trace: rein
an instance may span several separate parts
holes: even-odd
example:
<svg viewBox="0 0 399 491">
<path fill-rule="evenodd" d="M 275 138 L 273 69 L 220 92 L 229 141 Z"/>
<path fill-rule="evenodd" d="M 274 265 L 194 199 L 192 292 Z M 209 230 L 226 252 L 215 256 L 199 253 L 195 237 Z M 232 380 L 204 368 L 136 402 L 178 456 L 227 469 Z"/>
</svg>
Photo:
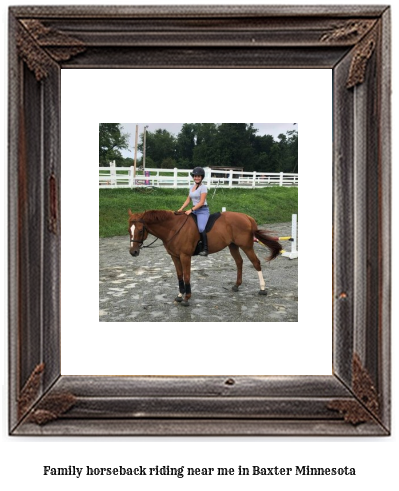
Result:
<svg viewBox="0 0 399 491">
<path fill-rule="evenodd" d="M 168 240 L 163 242 L 163 244 L 161 245 L 153 246 L 156 247 L 160 247 L 168 243 L 176 236 L 178 235 L 178 234 L 186 223 L 188 218 L 189 218 L 189 215 L 187 215 L 185 220 L 183 223 L 174 235 Z M 132 243 L 137 242 L 141 244 L 140 249 L 143 248 L 150 248 L 150 246 L 156 242 L 159 238 L 157 236 L 154 241 L 147 245 L 144 245 L 144 241 L 142 240 L 138 240 L 130 239 L 131 244 Z M 144 231 L 148 229 L 145 227 L 145 223 L 143 219 L 138 219 L 140 220 L 133 220 L 133 222 L 138 222 L 143 224 L 142 235 L 144 235 Z"/>
<path fill-rule="evenodd" d="M 141 248 L 148 248 L 158 240 L 158 238 L 155 238 L 155 240 L 149 244 L 148 245 L 144 245 L 144 244 L 145 243 L 141 242 L 142 245 Z M 160 245 L 158 246 L 154 246 L 156 247 L 160 247 Z M 131 241 L 131 242 L 135 242 L 135 241 Z M 138 241 L 136 241 L 136 242 L 140 242 Z"/>
</svg>

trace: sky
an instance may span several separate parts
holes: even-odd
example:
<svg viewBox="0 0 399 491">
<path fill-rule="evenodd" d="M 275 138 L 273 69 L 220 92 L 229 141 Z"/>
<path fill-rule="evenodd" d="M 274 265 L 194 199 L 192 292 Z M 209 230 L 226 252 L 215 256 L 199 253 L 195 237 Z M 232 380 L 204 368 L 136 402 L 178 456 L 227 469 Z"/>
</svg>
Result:
<svg viewBox="0 0 399 491">
<path fill-rule="evenodd" d="M 153 132 L 158 129 L 165 129 L 176 136 L 179 133 L 183 123 L 121 123 L 125 133 L 129 133 L 129 150 L 122 150 L 123 157 L 127 157 L 134 158 L 135 135 L 136 129 L 136 125 L 139 125 L 138 131 L 140 135 L 144 130 L 144 126 L 148 126 L 148 131 Z M 272 135 L 276 141 L 278 139 L 278 135 L 294 129 L 298 129 L 298 125 L 293 123 L 253 123 L 254 126 L 258 131 L 257 135 L 261 136 L 264 135 Z M 138 158 L 142 154 L 138 151 Z"/>
</svg>

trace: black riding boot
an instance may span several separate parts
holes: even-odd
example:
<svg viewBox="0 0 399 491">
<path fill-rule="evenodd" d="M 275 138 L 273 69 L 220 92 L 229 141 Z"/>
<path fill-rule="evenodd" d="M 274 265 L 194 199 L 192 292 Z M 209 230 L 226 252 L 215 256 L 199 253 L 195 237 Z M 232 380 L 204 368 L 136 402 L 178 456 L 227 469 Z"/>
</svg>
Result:
<svg viewBox="0 0 399 491">
<path fill-rule="evenodd" d="M 207 256 L 208 254 L 208 250 L 207 235 L 205 232 L 201 232 L 200 234 L 202 243 L 202 251 L 198 254 L 201 256 Z"/>
</svg>

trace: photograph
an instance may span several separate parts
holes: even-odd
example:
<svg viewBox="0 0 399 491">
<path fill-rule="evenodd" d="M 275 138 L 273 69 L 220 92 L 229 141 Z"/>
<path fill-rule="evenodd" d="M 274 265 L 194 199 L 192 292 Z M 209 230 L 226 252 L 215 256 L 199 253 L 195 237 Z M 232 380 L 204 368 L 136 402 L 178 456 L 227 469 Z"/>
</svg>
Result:
<svg viewBox="0 0 399 491">
<path fill-rule="evenodd" d="M 298 123 L 292 123 L 130 123 L 99 123 L 100 289 L 99 317 L 102 322 L 131 322 L 145 320 L 151 322 L 298 322 Z M 132 261 L 127 254 L 127 234 L 130 239 L 129 251 Z M 126 228 L 127 209 L 129 213 Z"/>
</svg>

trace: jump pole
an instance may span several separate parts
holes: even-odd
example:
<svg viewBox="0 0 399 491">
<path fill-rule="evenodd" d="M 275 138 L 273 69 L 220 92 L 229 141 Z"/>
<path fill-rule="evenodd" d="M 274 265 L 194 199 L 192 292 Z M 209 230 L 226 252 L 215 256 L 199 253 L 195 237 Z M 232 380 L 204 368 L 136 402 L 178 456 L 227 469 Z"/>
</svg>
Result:
<svg viewBox="0 0 399 491">
<path fill-rule="evenodd" d="M 297 243 L 297 215 L 293 213 L 292 218 L 292 231 L 291 236 L 290 238 L 284 237 L 279 237 L 279 240 L 289 240 L 291 243 L 291 252 L 287 252 L 285 251 L 280 254 L 284 257 L 288 257 L 290 259 L 294 259 L 298 258 Z"/>
</svg>

